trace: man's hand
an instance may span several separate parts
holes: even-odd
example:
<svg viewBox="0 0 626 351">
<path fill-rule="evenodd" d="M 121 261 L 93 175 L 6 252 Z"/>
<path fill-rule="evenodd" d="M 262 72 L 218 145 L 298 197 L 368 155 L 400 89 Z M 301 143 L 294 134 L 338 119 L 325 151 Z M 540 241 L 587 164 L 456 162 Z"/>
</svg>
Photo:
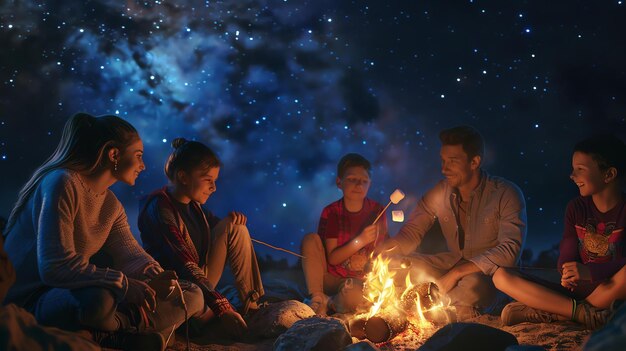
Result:
<svg viewBox="0 0 626 351">
<path fill-rule="evenodd" d="M 150 311 L 154 312 L 156 308 L 156 293 L 149 285 L 142 281 L 131 278 L 127 278 L 128 280 L 128 289 L 125 298 L 125 300 L 129 303 L 145 307 Z"/>
<path fill-rule="evenodd" d="M 234 211 L 233 211 L 229 213 L 229 216 L 232 224 L 239 225 L 246 225 L 247 221 L 247 217 L 242 213 Z"/>
<path fill-rule="evenodd" d="M 572 290 L 577 286 L 579 281 L 584 280 L 591 280 L 591 274 L 589 268 L 580 262 L 573 261 L 571 262 L 567 262 L 562 265 L 561 285 L 571 290 Z"/>
<path fill-rule="evenodd" d="M 224 332 L 230 336 L 235 338 L 239 338 L 246 332 L 248 328 L 246 323 L 240 314 L 233 310 L 230 310 L 221 315 L 219 323 Z"/>
<path fill-rule="evenodd" d="M 457 274 L 455 270 L 454 269 L 445 274 L 436 281 L 436 283 L 441 293 L 446 294 L 456 286 L 461 277 Z"/>
<path fill-rule="evenodd" d="M 459 280 L 470 274 L 477 273 L 481 272 L 480 268 L 474 263 L 470 261 L 467 261 L 457 265 L 447 273 L 441 277 L 437 280 L 437 284 L 440 290 L 445 294 L 446 294 L 456 286 Z"/>
</svg>

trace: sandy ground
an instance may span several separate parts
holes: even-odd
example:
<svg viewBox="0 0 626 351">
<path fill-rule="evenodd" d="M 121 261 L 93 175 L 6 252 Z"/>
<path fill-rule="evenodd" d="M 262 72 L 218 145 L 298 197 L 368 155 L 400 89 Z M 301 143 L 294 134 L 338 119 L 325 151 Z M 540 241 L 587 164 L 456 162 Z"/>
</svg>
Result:
<svg viewBox="0 0 626 351">
<path fill-rule="evenodd" d="M 578 325 L 570 322 L 550 323 L 523 323 L 518 325 L 507 327 L 503 326 L 499 317 L 488 315 L 483 315 L 470 321 L 501 329 L 514 335 L 520 344 L 531 345 L 538 345 L 543 347 L 547 350 L 580 350 L 590 332 Z M 417 336 L 409 331 L 404 334 L 399 335 L 387 345 L 379 345 L 382 350 L 414 350 L 423 344 L 428 335 Z M 428 334 L 432 335 L 436 330 L 433 330 Z"/>
<path fill-rule="evenodd" d="M 572 350 L 580 350 L 590 332 L 575 323 L 566 322 L 554 323 L 523 323 L 515 326 L 503 327 L 499 317 L 488 315 L 483 315 L 471 321 L 502 329 L 514 335 L 520 344 L 533 345 L 539 345 L 550 351 Z M 437 329 L 433 328 L 424 334 L 411 331 L 405 331 L 390 342 L 379 346 L 381 350 L 417 350 L 424 342 Z M 191 350 L 198 351 L 265 350 L 272 350 L 274 340 L 264 340 L 254 343 L 229 343 L 224 342 L 202 345 L 191 343 Z M 179 337 L 174 347 L 167 350 L 183 351 L 187 348 L 183 338 Z M 216 341 L 204 340 L 201 343 L 210 343 Z"/>
<path fill-rule="evenodd" d="M 504 330 L 514 335 L 520 344 L 541 346 L 548 350 L 580 350 L 590 333 L 579 325 L 571 322 L 547 323 L 523 323 L 515 326 L 503 327 L 499 316 L 483 315 L 469 321 L 487 325 Z M 266 287 L 266 292 L 275 296 L 278 300 L 293 299 L 302 300 L 304 291 L 304 282 L 300 271 L 285 270 L 287 271 L 268 271 L 263 276 L 263 280 Z M 263 350 L 272 350 L 274 339 L 249 342 L 240 342 L 236 343 L 225 341 L 217 341 L 214 337 L 208 336 L 200 340 L 196 339 L 191 344 L 191 350 L 198 351 Z M 421 332 L 406 331 L 395 338 L 390 342 L 379 346 L 383 350 L 416 350 L 438 329 L 434 327 L 432 329 Z M 184 336 L 178 335 L 175 345 L 167 350 L 183 351 L 187 349 Z M 228 287 L 224 293 L 231 295 L 235 292 L 232 287 Z"/>
</svg>

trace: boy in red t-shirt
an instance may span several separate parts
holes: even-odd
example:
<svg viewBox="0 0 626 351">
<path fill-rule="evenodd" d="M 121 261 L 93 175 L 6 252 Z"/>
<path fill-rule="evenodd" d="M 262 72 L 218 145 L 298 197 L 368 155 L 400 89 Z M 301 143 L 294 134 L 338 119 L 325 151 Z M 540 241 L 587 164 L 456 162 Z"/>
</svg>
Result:
<svg viewBox="0 0 626 351">
<path fill-rule="evenodd" d="M 311 298 L 308 304 L 318 315 L 326 315 L 329 309 L 333 312 L 352 312 L 362 297 L 362 279 L 365 274 L 366 263 L 375 246 L 388 237 L 386 217 L 382 216 L 376 224 L 372 224 L 384 206 L 366 197 L 371 183 L 370 174 L 371 166 L 369 161 L 359 154 L 351 153 L 342 157 L 338 164 L 336 183 L 343 193 L 343 197 L 325 207 L 321 215 L 317 233 L 308 234 L 302 240 L 302 252 L 305 257 L 302 261 L 307 287 Z M 330 302 L 328 295 L 335 295 Z M 378 236 L 378 242 L 374 242 Z"/>
</svg>

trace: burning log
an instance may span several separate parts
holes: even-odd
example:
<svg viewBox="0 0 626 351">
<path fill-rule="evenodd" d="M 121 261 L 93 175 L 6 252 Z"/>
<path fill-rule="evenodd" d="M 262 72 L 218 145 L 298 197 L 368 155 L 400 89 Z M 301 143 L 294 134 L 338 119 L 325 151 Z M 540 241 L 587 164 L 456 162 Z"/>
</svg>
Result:
<svg viewBox="0 0 626 351">
<path fill-rule="evenodd" d="M 366 338 L 375 343 L 382 343 L 387 342 L 408 329 L 420 335 L 427 335 L 441 321 L 448 320 L 447 311 L 443 310 L 446 296 L 442 294 L 436 284 L 425 279 L 429 279 L 424 276 L 417 285 L 412 284 L 410 270 L 411 260 L 393 260 L 389 257 L 377 256 L 372 262 L 371 270 L 367 274 L 365 281 L 364 297 L 371 305 L 368 312 L 362 314 L 349 322 L 349 328 L 352 336 L 361 339 Z M 405 286 L 395 276 L 405 274 Z"/>
<path fill-rule="evenodd" d="M 402 304 L 405 310 L 410 310 L 415 305 L 418 298 L 421 306 L 422 311 L 426 311 L 430 309 L 436 305 L 440 302 L 440 294 L 438 286 L 432 282 L 425 282 L 414 286 L 404 293 L 402 297 Z"/>
<path fill-rule="evenodd" d="M 375 316 L 366 320 L 364 327 L 364 336 L 371 341 L 375 343 L 380 343 L 389 341 L 407 328 L 408 322 L 405 318 L 398 316 L 387 316 L 383 317 L 379 316 Z"/>
<path fill-rule="evenodd" d="M 365 325 L 368 319 L 364 318 L 357 318 L 352 320 L 348 323 L 348 328 L 350 332 L 351 336 L 361 340 L 366 338 L 365 329 Z"/>
</svg>

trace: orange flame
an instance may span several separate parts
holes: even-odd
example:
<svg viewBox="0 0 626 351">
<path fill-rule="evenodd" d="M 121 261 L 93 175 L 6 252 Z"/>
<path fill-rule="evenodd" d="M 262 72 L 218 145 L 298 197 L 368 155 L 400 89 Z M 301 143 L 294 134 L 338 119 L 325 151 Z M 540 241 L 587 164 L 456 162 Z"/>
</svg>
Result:
<svg viewBox="0 0 626 351">
<path fill-rule="evenodd" d="M 423 303 L 418 292 L 418 288 L 412 280 L 407 267 L 403 265 L 397 268 L 390 268 L 391 259 L 378 256 L 373 259 L 371 271 L 365 276 L 365 285 L 364 298 L 372 304 L 367 312 L 354 317 L 357 318 L 370 318 L 377 315 L 399 316 L 407 319 L 413 329 L 419 330 L 421 332 L 434 331 L 434 325 L 427 317 L 427 315 L 433 315 L 444 308 L 444 304 L 440 301 L 433 305 L 426 305 L 427 309 L 423 307 Z M 396 275 L 400 274 L 406 272 L 404 279 L 404 287 L 400 286 L 396 286 Z M 429 283 L 432 279 L 419 280 L 416 284 Z"/>
</svg>

